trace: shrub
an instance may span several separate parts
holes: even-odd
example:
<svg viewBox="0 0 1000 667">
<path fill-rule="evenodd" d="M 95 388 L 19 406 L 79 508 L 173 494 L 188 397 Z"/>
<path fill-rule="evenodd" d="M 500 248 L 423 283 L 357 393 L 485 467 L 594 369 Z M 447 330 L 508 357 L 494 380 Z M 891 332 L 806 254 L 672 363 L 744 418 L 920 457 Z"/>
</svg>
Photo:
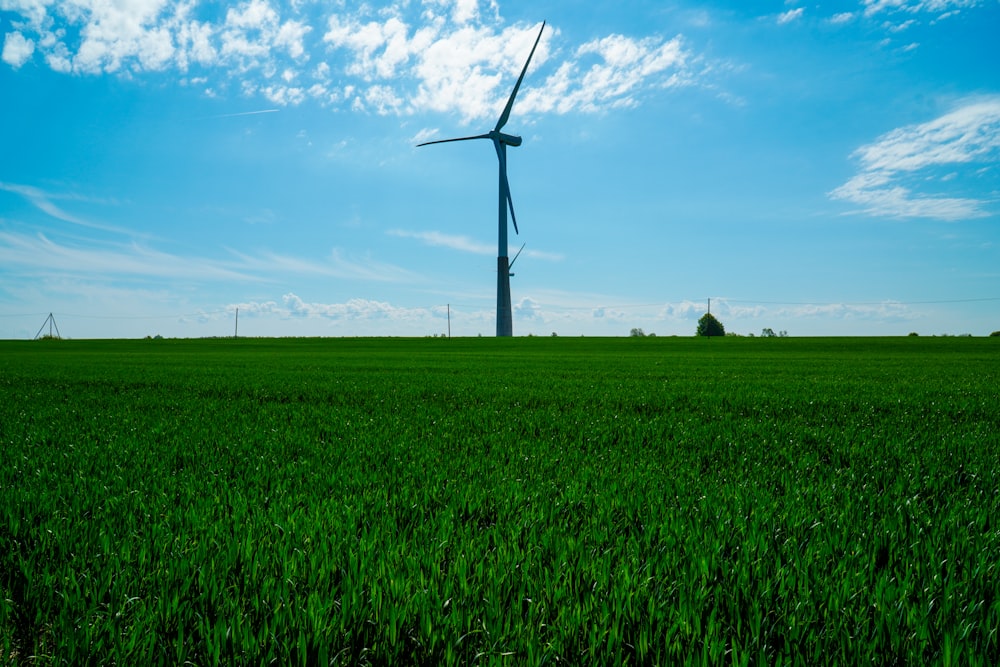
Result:
<svg viewBox="0 0 1000 667">
<path fill-rule="evenodd" d="M 725 336 L 725 328 L 711 313 L 707 313 L 699 319 L 696 334 L 698 336 Z"/>
</svg>

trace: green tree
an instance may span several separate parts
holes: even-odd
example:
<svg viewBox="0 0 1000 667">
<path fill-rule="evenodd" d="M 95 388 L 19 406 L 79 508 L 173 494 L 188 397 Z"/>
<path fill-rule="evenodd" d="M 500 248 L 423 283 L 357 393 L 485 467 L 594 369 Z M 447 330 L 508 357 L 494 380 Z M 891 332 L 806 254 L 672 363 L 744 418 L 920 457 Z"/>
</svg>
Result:
<svg viewBox="0 0 1000 667">
<path fill-rule="evenodd" d="M 711 313 L 707 313 L 699 319 L 697 328 L 696 335 L 701 336 L 725 336 L 725 328 Z"/>
</svg>

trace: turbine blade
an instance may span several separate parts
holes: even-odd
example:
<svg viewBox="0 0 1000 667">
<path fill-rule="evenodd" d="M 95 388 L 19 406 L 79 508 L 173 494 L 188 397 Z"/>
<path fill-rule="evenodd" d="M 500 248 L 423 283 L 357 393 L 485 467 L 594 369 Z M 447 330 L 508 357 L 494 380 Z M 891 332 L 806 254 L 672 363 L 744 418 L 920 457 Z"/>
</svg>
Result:
<svg viewBox="0 0 1000 667">
<path fill-rule="evenodd" d="M 519 232 L 513 205 L 507 173 L 507 169 L 506 152 L 499 139 L 494 138 L 494 143 L 500 164 L 500 170 L 503 186 L 515 233 L 519 235 Z"/>
<path fill-rule="evenodd" d="M 511 196 L 510 192 L 509 183 L 506 187 L 507 193 L 507 199 L 512 221 L 515 231 L 515 233 L 519 235 L 519 232 L 516 217 L 514 210 Z M 507 182 L 506 172 L 504 176 L 505 183 Z"/>
<path fill-rule="evenodd" d="M 523 250 L 526 245 L 526 243 L 524 243 L 511 260 L 508 266 L 508 270 L 510 270 Z"/>
<path fill-rule="evenodd" d="M 430 141 L 418 144 L 417 147 L 420 147 L 435 144 L 481 139 L 488 139 L 493 138 L 488 134 L 464 137 Z"/>
<path fill-rule="evenodd" d="M 544 20 L 532 49 L 513 90 L 508 100 L 505 108 L 499 119 L 494 131 L 499 131 L 505 126 L 509 119 L 514 101 L 527 70 L 534 53 L 537 47 L 543 32 L 546 25 Z"/>
</svg>

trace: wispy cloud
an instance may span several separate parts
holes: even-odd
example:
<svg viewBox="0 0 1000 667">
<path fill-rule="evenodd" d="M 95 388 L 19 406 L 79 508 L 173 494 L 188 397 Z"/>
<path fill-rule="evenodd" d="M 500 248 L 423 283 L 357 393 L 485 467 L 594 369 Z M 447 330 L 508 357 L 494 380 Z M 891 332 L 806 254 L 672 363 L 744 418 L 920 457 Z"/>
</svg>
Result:
<svg viewBox="0 0 1000 667">
<path fill-rule="evenodd" d="M 962 165 L 976 165 L 989 168 L 1000 162 L 1000 96 L 967 102 L 953 111 L 929 122 L 902 127 L 884 135 L 873 143 L 858 149 L 851 155 L 860 162 L 860 172 L 830 193 L 830 197 L 860 205 L 863 211 L 872 215 L 898 217 L 924 217 L 951 221 L 985 216 L 989 214 L 986 207 L 993 202 L 974 198 L 915 192 L 916 187 L 927 188 L 928 181 L 953 191 L 956 187 L 955 167 Z M 944 175 L 935 173 L 940 167 L 949 170 Z"/>
<path fill-rule="evenodd" d="M 43 234 L 29 235 L 0 231 L 0 262 L 6 267 L 17 267 L 21 270 L 36 274 L 57 275 L 75 275 L 92 280 L 111 280 L 124 276 L 152 279 L 217 280 L 255 280 L 253 275 L 230 265 L 205 259 L 176 256 L 134 243 L 124 244 L 76 244 L 57 243 Z"/>
<path fill-rule="evenodd" d="M 9 270 L 15 267 L 21 275 L 53 275 L 76 276 L 90 281 L 113 280 L 124 277 L 153 281 L 167 279 L 192 283 L 223 280 L 236 283 L 266 283 L 298 276 L 324 276 L 362 282 L 417 282 L 421 277 L 410 271 L 368 256 L 360 258 L 349 257 L 335 248 L 325 261 L 284 255 L 267 251 L 252 255 L 231 250 L 220 258 L 175 255 L 138 243 L 58 242 L 43 234 L 25 234 L 0 231 L 0 265 Z"/>
<path fill-rule="evenodd" d="M 533 259 L 556 262 L 563 261 L 566 257 L 561 253 L 557 253 L 532 249 L 528 248 L 523 252 L 523 256 Z"/>
<path fill-rule="evenodd" d="M 397 229 L 388 230 L 387 235 L 403 238 L 410 238 L 420 240 L 426 245 L 438 247 L 444 247 L 474 254 L 487 255 L 495 254 L 497 249 L 496 245 L 482 243 L 461 235 L 450 235 L 435 231 L 413 231 Z"/>
<path fill-rule="evenodd" d="M 94 201 L 89 198 L 73 194 L 57 193 L 50 192 L 34 186 L 0 181 L 0 190 L 9 192 L 22 196 L 40 211 L 57 220 L 93 229 L 126 235 L 131 235 L 130 230 L 120 228 L 89 220 L 66 211 L 52 201 L 57 199 L 83 201 Z"/>
<path fill-rule="evenodd" d="M 923 12 L 944 14 L 967 8 L 971 8 L 983 5 L 985 0 L 863 0 L 864 13 L 869 16 L 884 12 L 893 12 L 900 11 L 912 13 Z"/>
<path fill-rule="evenodd" d="M 52 195 L 36 187 L 28 185 L 0 182 L 0 189 L 9 192 L 22 196 L 37 208 L 53 218 L 74 224 L 90 226 L 88 222 L 63 210 L 51 201 Z"/>
<path fill-rule="evenodd" d="M 415 145 L 432 140 L 439 135 L 439 131 L 436 129 L 425 128 L 420 130 L 412 137 L 408 141 L 409 144 Z"/>
<path fill-rule="evenodd" d="M 359 280 L 382 282 L 412 282 L 420 278 L 417 274 L 397 266 L 376 260 L 370 256 L 359 258 L 347 256 L 339 249 L 334 249 L 331 253 L 331 258 L 335 272 L 341 277 Z"/>
<path fill-rule="evenodd" d="M 252 270 L 266 276 L 286 275 L 315 276 L 326 276 L 352 281 L 411 284 L 422 280 L 420 275 L 397 265 L 378 260 L 369 254 L 359 256 L 346 252 L 339 248 L 333 248 L 323 261 L 279 254 L 267 251 L 254 255 L 230 251 L 238 260 L 237 266 L 246 270 Z"/>
<path fill-rule="evenodd" d="M 787 24 L 795 21 L 801 18 L 804 12 L 804 8 L 799 7 L 794 9 L 789 10 L 778 15 L 777 20 L 777 24 L 782 25 Z"/>
<path fill-rule="evenodd" d="M 391 236 L 402 238 L 416 239 L 429 246 L 442 247 L 478 255 L 496 255 L 498 247 L 494 244 L 483 243 L 462 235 L 454 235 L 433 231 L 414 231 L 398 229 L 390 229 L 386 233 Z M 565 258 L 561 253 L 557 253 L 525 248 L 522 257 L 548 261 L 561 261 Z M 514 253 L 519 252 L 510 247 L 509 252 Z"/>
<path fill-rule="evenodd" d="M 381 282 L 402 282 L 411 283 L 419 279 L 419 275 L 395 265 L 379 261 L 369 256 L 358 258 L 346 256 L 342 250 L 333 248 L 325 261 L 284 255 L 268 251 L 253 255 L 230 249 L 230 254 L 235 258 L 233 266 L 262 277 L 281 275 L 327 276 L 350 280 Z"/>
</svg>

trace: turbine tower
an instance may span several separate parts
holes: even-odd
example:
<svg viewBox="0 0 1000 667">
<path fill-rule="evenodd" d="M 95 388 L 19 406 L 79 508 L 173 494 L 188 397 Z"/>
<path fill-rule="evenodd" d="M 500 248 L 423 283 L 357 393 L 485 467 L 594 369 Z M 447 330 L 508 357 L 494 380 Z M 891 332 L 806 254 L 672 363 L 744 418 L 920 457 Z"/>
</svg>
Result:
<svg viewBox="0 0 1000 667">
<path fill-rule="evenodd" d="M 507 211 L 509 207 L 515 233 L 519 234 L 507 174 L 507 163 L 506 152 L 507 146 L 520 146 L 523 138 L 501 132 L 502 128 L 507 124 L 517 94 L 546 24 L 544 20 L 531 51 L 502 113 L 494 129 L 488 133 L 474 136 L 432 141 L 419 144 L 418 147 L 434 144 L 481 139 L 488 139 L 493 142 L 499 163 L 498 237 L 497 286 L 497 306 L 496 333 L 497 337 L 512 337 L 512 316 L 510 286 L 510 265 L 508 261 L 507 222 Z"/>
</svg>

